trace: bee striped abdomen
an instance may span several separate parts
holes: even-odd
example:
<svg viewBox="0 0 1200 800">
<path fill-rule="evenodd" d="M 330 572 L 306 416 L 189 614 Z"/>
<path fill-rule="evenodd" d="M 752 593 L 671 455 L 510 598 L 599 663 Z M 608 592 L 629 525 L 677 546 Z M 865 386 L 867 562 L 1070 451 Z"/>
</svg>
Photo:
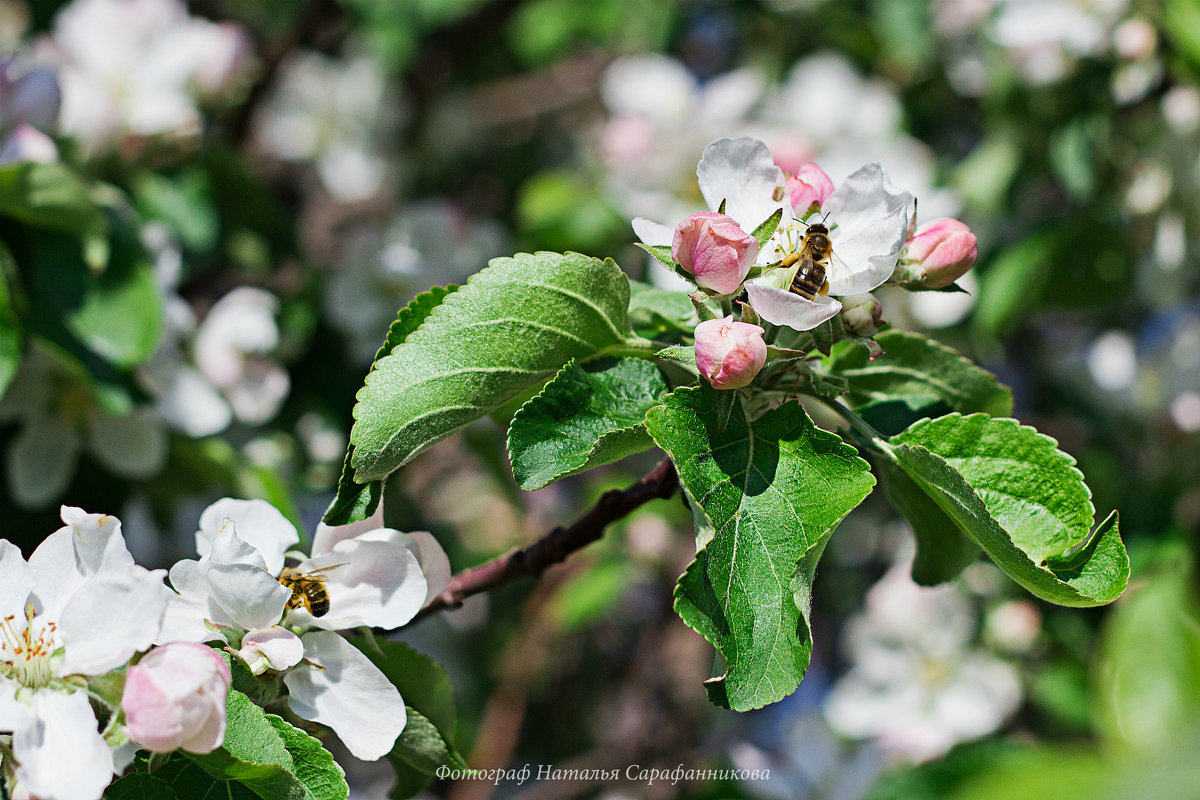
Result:
<svg viewBox="0 0 1200 800">
<path fill-rule="evenodd" d="M 791 282 L 790 291 L 812 301 L 818 295 L 823 293 L 823 289 L 827 285 L 824 268 L 815 263 L 811 265 L 815 269 L 805 269 L 806 264 L 799 269 Z"/>
</svg>

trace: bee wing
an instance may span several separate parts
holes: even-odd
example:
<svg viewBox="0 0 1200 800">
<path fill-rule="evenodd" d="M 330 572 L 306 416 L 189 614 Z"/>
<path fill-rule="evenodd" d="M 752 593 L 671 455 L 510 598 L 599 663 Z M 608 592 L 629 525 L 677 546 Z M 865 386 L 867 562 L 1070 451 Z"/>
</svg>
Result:
<svg viewBox="0 0 1200 800">
<path fill-rule="evenodd" d="M 854 274 L 850 268 L 835 252 L 831 250 L 829 255 L 826 273 L 826 277 L 831 286 L 831 292 L 836 292 L 836 287 L 839 283 L 844 285 L 853 282 Z"/>
</svg>

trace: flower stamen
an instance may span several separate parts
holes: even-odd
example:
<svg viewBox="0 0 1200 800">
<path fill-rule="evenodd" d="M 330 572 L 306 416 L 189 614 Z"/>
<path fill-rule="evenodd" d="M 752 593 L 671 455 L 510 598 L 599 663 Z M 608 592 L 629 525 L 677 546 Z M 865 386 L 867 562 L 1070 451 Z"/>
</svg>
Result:
<svg viewBox="0 0 1200 800">
<path fill-rule="evenodd" d="M 44 625 L 34 626 L 36 613 L 33 604 L 27 604 L 24 628 L 18 632 L 14 615 L 7 615 L 0 623 L 0 664 L 7 662 L 11 669 L 11 677 L 25 687 L 38 690 L 50 684 L 53 676 L 50 660 L 51 656 L 58 648 L 55 622 L 50 622 Z"/>
</svg>

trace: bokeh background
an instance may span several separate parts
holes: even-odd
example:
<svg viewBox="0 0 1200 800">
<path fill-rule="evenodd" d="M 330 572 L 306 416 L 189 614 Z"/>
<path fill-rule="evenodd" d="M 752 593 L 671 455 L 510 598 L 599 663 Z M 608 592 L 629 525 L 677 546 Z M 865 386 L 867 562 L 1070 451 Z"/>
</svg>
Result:
<svg viewBox="0 0 1200 800">
<path fill-rule="evenodd" d="M 956 215 L 978 233 L 980 257 L 961 294 L 879 292 L 891 324 L 927 332 L 978 360 L 1015 389 L 1016 417 L 1055 437 L 1080 462 L 1101 515 L 1116 507 L 1135 568 L 1128 593 L 1112 607 L 1081 612 L 1036 602 L 982 559 L 951 585 L 921 590 L 908 581 L 909 531 L 883 499 L 873 496 L 835 534 L 816 581 L 814 663 L 801 689 L 784 703 L 742 716 L 708 706 L 701 685 L 712 669 L 711 648 L 672 614 L 671 588 L 694 548 L 687 510 L 676 500 L 648 506 L 539 582 L 513 585 L 404 632 L 403 637 L 447 665 L 459 699 L 458 745 L 474 767 L 770 769 L 770 781 L 435 783 L 428 794 L 458 800 L 493 798 L 1200 798 L 1200 629 L 1194 565 L 1200 514 L 1200 9 L 1198 0 L 760 0 L 756 2 L 587 0 L 0 0 L 0 147 L 0 376 L 8 386 L 0 403 L 2 535 L 29 550 L 56 528 L 59 503 L 117 514 L 139 562 L 162 567 L 190 554 L 200 510 L 218 496 L 265 497 L 310 533 L 333 494 L 360 382 L 397 309 L 425 287 L 463 280 L 496 255 L 547 248 L 614 257 L 633 277 L 666 282 L 631 245 L 630 217 L 675 220 L 701 207 L 694 168 L 704 144 L 721 136 L 753 135 L 766 141 L 786 171 L 814 159 L 838 182 L 861 163 L 879 160 L 897 184 L 918 194 L 921 220 Z M 385 505 L 391 527 L 435 532 L 459 570 L 533 540 L 652 466 L 652 453 L 527 494 L 514 487 L 504 451 L 505 418 L 483 421 L 422 455 L 390 482 Z M 357 799 L 388 796 L 390 770 L 344 756 Z M 18 178 L 29 162 L 59 164 L 35 187 Z"/>
</svg>

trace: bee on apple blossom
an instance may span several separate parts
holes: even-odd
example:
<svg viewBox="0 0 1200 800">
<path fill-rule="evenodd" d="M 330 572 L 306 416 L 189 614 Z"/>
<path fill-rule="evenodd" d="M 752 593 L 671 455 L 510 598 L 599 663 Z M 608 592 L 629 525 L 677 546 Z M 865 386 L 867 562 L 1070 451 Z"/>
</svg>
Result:
<svg viewBox="0 0 1200 800">
<path fill-rule="evenodd" d="M 285 607 L 291 609 L 302 607 L 314 617 L 320 617 L 328 613 L 330 604 L 324 573 L 344 565 L 336 564 L 320 570 L 305 572 L 293 567 L 285 567 L 280 573 L 277 580 L 292 593 Z"/>
<path fill-rule="evenodd" d="M 848 273 L 849 269 L 833 251 L 828 228 L 823 222 L 809 223 L 798 248 L 784 256 L 781 263 L 784 268 L 800 262 L 788 290 L 808 300 L 828 294 L 829 286 L 827 275 L 829 271 Z"/>
</svg>

